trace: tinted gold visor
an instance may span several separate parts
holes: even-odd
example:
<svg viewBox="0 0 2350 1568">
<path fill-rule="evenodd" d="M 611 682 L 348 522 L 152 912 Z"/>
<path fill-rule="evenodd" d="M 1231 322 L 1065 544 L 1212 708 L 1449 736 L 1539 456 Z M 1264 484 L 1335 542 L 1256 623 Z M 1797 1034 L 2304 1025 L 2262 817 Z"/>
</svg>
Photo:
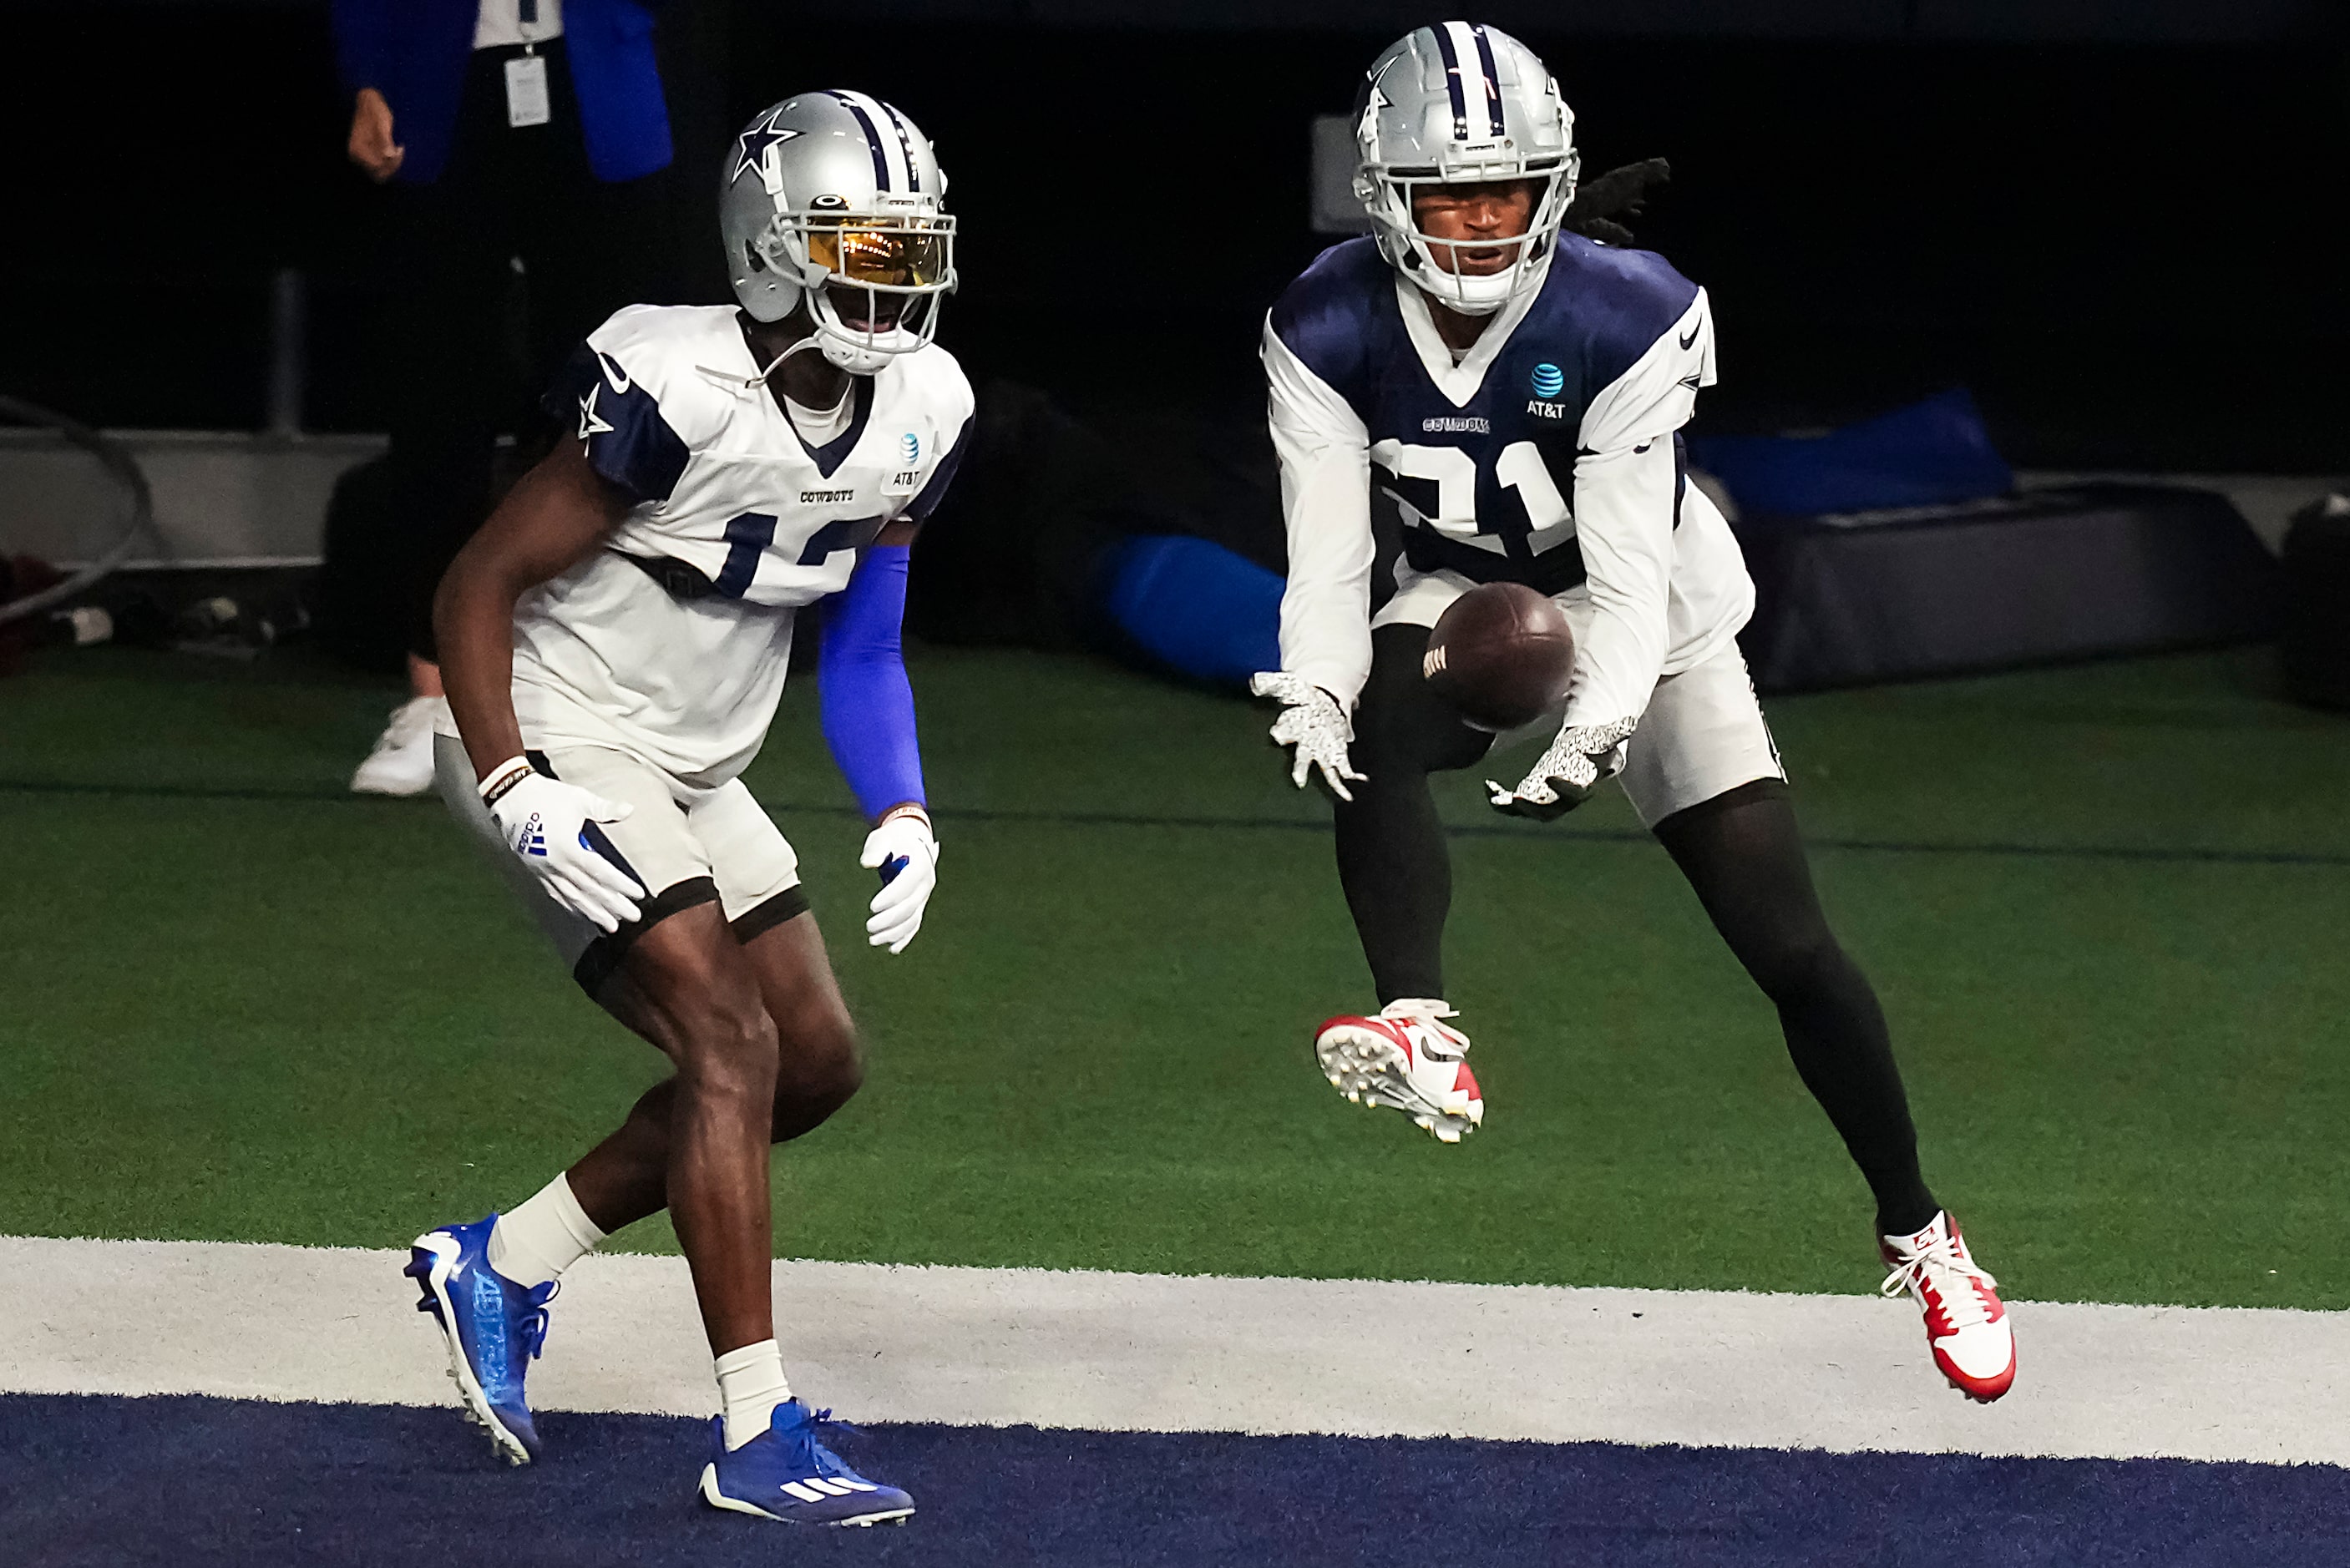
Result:
<svg viewBox="0 0 2350 1568">
<path fill-rule="evenodd" d="M 846 282 L 893 288 L 931 288 L 944 282 L 949 273 L 949 231 L 920 222 L 871 223 L 846 217 L 833 223 L 813 222 L 806 233 L 809 260 Z"/>
</svg>

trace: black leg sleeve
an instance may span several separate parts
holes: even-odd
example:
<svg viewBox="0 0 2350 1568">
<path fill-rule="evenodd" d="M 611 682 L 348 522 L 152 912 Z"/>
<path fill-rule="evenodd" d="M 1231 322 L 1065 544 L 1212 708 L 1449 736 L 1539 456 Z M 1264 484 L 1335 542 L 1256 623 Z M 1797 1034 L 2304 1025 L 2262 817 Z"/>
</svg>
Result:
<svg viewBox="0 0 2350 1568">
<path fill-rule="evenodd" d="M 1911 1117 L 1880 1004 L 1866 979 L 1836 942 L 1819 904 L 1785 785 L 1774 779 L 1750 784 L 1665 819 L 1655 829 L 1733 952 L 1776 1007 L 1795 1068 L 1836 1129 L 1877 1198 L 1880 1232 L 1902 1235 L 1924 1228 L 1939 1207 L 1921 1179 Z"/>
<path fill-rule="evenodd" d="M 1470 767 L 1486 753 L 1492 737 L 1468 727 L 1427 685 L 1420 670 L 1430 629 L 1399 624 L 1374 631 L 1372 670 L 1357 710 L 1351 761 L 1366 777 L 1351 785 L 1354 802 L 1336 802 L 1336 854 L 1341 881 L 1382 1005 L 1403 997 L 1442 998 L 1441 940 L 1451 898 L 1449 853 L 1427 776 L 1432 771 Z"/>
</svg>

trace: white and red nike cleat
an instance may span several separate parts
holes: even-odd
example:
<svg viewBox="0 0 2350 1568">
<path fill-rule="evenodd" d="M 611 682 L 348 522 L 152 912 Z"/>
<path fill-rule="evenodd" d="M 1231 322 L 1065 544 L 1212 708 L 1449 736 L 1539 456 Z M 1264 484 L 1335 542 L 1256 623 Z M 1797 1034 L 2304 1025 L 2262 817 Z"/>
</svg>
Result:
<svg viewBox="0 0 2350 1568">
<path fill-rule="evenodd" d="M 1327 1020 L 1317 1032 L 1314 1047 L 1326 1078 L 1352 1102 L 1396 1109 L 1442 1142 L 1454 1143 L 1481 1125 L 1483 1113 L 1482 1092 L 1464 1058 L 1470 1042 L 1464 1034 L 1439 1021 L 1455 1015 L 1440 1000 L 1404 998 L 1390 1003 L 1377 1016 L 1343 1015 Z"/>
<path fill-rule="evenodd" d="M 1931 1224 L 1911 1236 L 1880 1236 L 1880 1253 L 1891 1271 L 1880 1290 L 1889 1299 L 1905 1290 L 1920 1303 L 1934 1363 L 1951 1385 L 1970 1398 L 1987 1404 L 2005 1395 L 2014 1380 L 2016 1359 L 2012 1327 L 1992 1276 L 1971 1259 L 1954 1218 L 1939 1212 Z"/>
</svg>

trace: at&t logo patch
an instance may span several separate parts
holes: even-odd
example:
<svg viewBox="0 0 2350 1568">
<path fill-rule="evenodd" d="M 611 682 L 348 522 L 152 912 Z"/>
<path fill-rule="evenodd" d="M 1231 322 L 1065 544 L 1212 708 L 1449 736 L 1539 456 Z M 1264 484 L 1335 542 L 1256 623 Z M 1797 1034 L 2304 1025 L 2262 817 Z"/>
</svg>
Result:
<svg viewBox="0 0 2350 1568">
<path fill-rule="evenodd" d="M 1565 377 L 1559 367 L 1553 363 L 1544 362 L 1534 366 L 1529 383 L 1536 396 L 1543 399 L 1555 398 L 1564 388 Z"/>
</svg>

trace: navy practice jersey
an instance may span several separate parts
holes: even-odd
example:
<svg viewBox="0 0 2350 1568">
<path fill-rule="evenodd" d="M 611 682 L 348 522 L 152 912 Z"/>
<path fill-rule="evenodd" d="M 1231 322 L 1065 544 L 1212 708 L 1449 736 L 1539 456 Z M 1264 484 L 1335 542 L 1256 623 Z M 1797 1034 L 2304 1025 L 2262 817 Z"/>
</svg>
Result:
<svg viewBox="0 0 2350 1568">
<path fill-rule="evenodd" d="M 1569 722 L 1638 718 L 1658 677 L 1688 667 L 1731 636 L 1751 609 L 1751 585 L 1720 514 L 1687 488 L 1678 438 L 1700 389 L 1714 380 L 1712 331 L 1705 293 L 1654 254 L 1609 246 L 1564 234 L 1540 283 L 1497 314 L 1458 361 L 1438 335 L 1425 302 L 1364 238 L 1331 248 L 1288 288 L 1268 315 L 1263 347 L 1291 541 L 1291 587 L 1283 609 L 1284 663 L 1351 701 L 1368 668 L 1368 585 L 1375 508 L 1399 529 L 1396 596 L 1378 619 L 1428 622 L 1467 586 L 1507 579 L 1561 598 L 1583 644 Z"/>
</svg>

